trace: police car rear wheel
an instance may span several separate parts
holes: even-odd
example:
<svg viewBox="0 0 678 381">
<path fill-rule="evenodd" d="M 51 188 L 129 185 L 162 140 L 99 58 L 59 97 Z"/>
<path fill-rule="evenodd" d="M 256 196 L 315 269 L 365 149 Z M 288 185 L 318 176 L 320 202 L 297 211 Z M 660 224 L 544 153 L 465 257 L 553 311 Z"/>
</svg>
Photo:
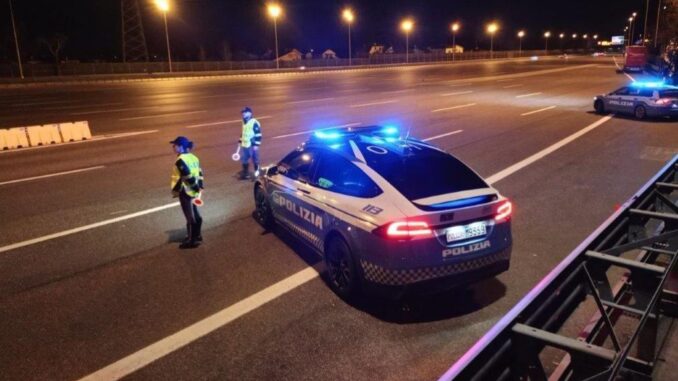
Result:
<svg viewBox="0 0 678 381">
<path fill-rule="evenodd" d="M 594 108 L 597 114 L 602 114 L 605 112 L 604 103 L 600 100 L 596 100 L 594 103 Z"/>
<path fill-rule="evenodd" d="M 348 298 L 355 295 L 359 288 L 359 275 L 352 257 L 350 249 L 344 240 L 339 238 L 334 238 L 328 245 L 325 254 L 325 259 L 329 284 L 334 291 L 341 297 Z"/>
<path fill-rule="evenodd" d="M 258 185 L 255 191 L 255 215 L 257 220 L 264 228 L 269 229 L 273 226 L 274 222 L 270 205 L 263 189 Z"/>
<path fill-rule="evenodd" d="M 634 110 L 634 114 L 637 119 L 644 119 L 646 115 L 646 111 L 644 107 L 642 106 L 637 106 Z"/>
</svg>

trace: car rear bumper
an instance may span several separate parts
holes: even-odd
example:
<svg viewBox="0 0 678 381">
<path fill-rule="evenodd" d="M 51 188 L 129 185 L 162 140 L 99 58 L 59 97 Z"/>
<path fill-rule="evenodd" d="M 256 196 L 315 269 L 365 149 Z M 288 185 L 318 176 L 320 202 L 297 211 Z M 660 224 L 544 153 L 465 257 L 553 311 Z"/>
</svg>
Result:
<svg viewBox="0 0 678 381">
<path fill-rule="evenodd" d="M 508 269 L 512 247 L 508 246 L 500 251 L 472 258 L 468 260 L 436 266 L 416 268 L 398 269 L 389 269 L 363 259 L 359 260 L 365 280 L 376 285 L 396 287 L 422 285 L 427 282 L 444 280 L 447 285 L 451 287 L 491 277 Z"/>
<path fill-rule="evenodd" d="M 648 116 L 653 117 L 664 117 L 668 116 L 677 117 L 678 115 L 678 108 L 674 107 L 646 107 L 647 113 Z"/>
</svg>

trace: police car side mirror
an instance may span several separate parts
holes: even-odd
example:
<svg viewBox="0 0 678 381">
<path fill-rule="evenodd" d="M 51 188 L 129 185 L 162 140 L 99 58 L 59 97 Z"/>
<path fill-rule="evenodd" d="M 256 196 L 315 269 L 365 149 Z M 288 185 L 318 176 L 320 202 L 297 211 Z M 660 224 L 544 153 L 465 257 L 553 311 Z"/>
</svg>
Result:
<svg viewBox="0 0 678 381">
<path fill-rule="evenodd" d="M 274 176 L 278 174 L 278 165 L 269 167 L 266 173 L 266 175 L 270 177 L 270 176 Z"/>
</svg>

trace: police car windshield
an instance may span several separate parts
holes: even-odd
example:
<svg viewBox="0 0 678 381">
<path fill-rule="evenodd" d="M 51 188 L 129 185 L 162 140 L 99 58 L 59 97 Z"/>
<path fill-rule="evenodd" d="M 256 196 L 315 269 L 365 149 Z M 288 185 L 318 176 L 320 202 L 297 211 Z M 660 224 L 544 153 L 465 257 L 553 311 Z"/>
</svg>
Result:
<svg viewBox="0 0 678 381">
<path fill-rule="evenodd" d="M 413 200 L 462 191 L 482 188 L 486 188 L 487 184 L 467 166 L 452 156 L 437 150 L 412 144 L 412 148 L 403 148 L 395 145 L 379 146 L 367 144 L 361 144 L 360 148 L 368 165 L 377 172 L 407 198 Z"/>
</svg>

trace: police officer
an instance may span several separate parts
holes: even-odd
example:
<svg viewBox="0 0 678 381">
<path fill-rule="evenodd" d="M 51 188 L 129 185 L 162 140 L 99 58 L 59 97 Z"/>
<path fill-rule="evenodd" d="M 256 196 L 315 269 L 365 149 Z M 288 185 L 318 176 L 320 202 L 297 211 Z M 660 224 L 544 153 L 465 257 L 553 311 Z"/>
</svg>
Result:
<svg viewBox="0 0 678 381">
<path fill-rule="evenodd" d="M 252 160 L 254 168 L 254 177 L 258 176 L 259 172 L 259 150 L 262 139 L 261 127 L 259 122 L 253 117 L 253 113 L 251 107 L 246 107 L 241 111 L 243 120 L 241 137 L 239 141 L 242 153 L 241 157 L 242 169 L 239 178 L 242 180 L 249 178 L 249 160 Z"/>
<path fill-rule="evenodd" d="M 203 174 L 197 156 L 190 152 L 193 147 L 193 143 L 187 138 L 183 136 L 179 136 L 171 142 L 174 151 L 177 155 L 173 169 L 171 179 L 171 183 L 172 195 L 179 198 L 182 210 L 186 219 L 187 232 L 187 236 L 181 244 L 179 248 L 196 248 L 202 241 L 201 231 L 202 219 L 198 208 L 195 204 L 195 200 L 200 198 L 200 194 L 203 188 Z"/>
</svg>

